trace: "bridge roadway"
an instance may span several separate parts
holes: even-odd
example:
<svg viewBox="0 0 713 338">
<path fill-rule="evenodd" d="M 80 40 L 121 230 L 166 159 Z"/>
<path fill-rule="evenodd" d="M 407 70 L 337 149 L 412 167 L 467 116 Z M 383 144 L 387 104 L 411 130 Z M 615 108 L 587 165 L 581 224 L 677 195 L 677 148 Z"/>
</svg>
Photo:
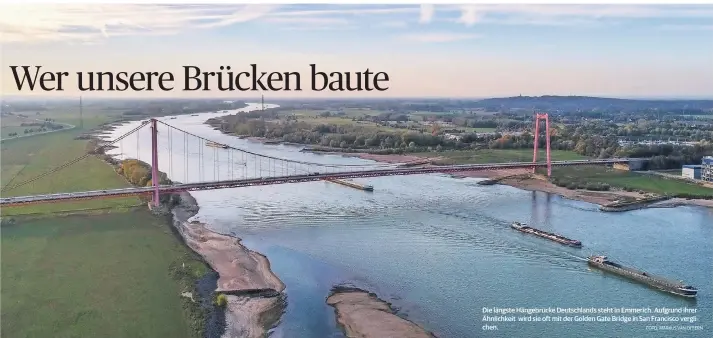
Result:
<svg viewBox="0 0 713 338">
<path fill-rule="evenodd" d="M 207 190 L 263 185 L 267 185 L 315 181 L 327 179 L 338 179 L 368 177 L 438 173 L 452 173 L 483 170 L 528 168 L 537 167 L 546 167 L 547 163 L 517 162 L 502 163 L 475 164 L 421 167 L 399 168 L 356 171 L 333 173 L 312 173 L 301 175 L 296 175 L 235 180 L 177 184 L 159 186 L 160 193 Z M 123 197 L 137 195 L 150 194 L 155 187 L 149 186 L 105 190 L 25 196 L 0 198 L 0 206 L 14 206 L 28 204 L 54 202 L 66 200 L 75 200 L 95 198 Z M 602 165 L 620 163 L 625 163 L 639 159 L 620 158 L 616 159 L 574 160 L 570 161 L 552 161 L 551 166 L 596 165 Z"/>
</svg>

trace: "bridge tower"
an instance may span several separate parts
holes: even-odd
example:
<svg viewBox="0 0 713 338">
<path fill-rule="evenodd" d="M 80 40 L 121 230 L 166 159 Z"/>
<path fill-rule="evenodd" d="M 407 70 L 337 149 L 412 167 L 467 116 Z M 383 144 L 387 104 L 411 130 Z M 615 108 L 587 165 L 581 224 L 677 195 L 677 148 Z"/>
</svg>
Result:
<svg viewBox="0 0 713 338">
<path fill-rule="evenodd" d="M 543 120 L 545 121 L 545 127 L 547 167 L 547 177 L 551 176 L 551 163 L 550 140 L 550 130 L 549 117 L 547 113 L 542 114 L 536 113 L 534 117 L 535 122 L 534 131 L 534 142 L 533 165 L 533 173 L 537 172 L 536 171 L 536 167 L 534 166 L 537 162 L 538 151 L 539 141 L 539 131 L 540 121 Z"/>
<path fill-rule="evenodd" d="M 158 166 L 158 143 L 157 136 L 158 132 L 157 127 L 157 120 L 152 118 L 150 122 L 151 123 L 152 143 L 152 176 L 153 196 L 153 206 L 158 207 L 160 203 L 159 198 L 159 184 L 160 180 Z"/>
</svg>

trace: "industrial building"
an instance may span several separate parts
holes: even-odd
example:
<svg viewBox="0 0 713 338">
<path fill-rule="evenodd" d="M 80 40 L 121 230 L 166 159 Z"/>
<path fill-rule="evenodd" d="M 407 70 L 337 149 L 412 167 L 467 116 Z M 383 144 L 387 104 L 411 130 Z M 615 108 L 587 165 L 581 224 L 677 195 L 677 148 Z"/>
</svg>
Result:
<svg viewBox="0 0 713 338">
<path fill-rule="evenodd" d="M 701 167 L 701 179 L 705 181 L 713 182 L 713 156 L 707 156 L 703 158 Z"/>
<path fill-rule="evenodd" d="M 684 165 L 682 169 L 682 175 L 684 178 L 700 180 L 702 176 L 701 174 L 702 170 L 702 165 Z"/>
</svg>

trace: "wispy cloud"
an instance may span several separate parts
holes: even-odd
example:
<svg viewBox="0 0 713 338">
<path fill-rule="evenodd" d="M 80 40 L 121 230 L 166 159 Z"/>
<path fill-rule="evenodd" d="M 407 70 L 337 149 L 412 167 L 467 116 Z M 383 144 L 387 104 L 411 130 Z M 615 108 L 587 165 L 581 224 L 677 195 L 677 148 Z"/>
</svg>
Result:
<svg viewBox="0 0 713 338">
<path fill-rule="evenodd" d="M 76 40 L 85 41 L 92 41 L 114 36 L 156 34 L 173 34 L 194 29 L 209 29 L 257 20 L 281 24 L 285 28 L 305 29 L 340 28 L 352 27 L 365 19 L 395 21 L 393 15 L 418 15 L 420 10 L 419 6 L 322 6 L 316 9 L 312 6 L 242 5 L 142 5 L 122 4 L 100 5 L 75 5 L 58 4 L 54 5 L 5 5 L 0 12 L 0 42 L 58 41 Z"/>
<path fill-rule="evenodd" d="M 281 17 L 278 16 L 274 17 L 268 17 L 263 20 L 268 23 L 279 24 L 283 30 L 294 30 L 309 31 L 318 30 L 353 29 L 358 27 L 352 21 L 345 18 L 296 16 L 290 17 Z"/>
<path fill-rule="evenodd" d="M 616 19 L 679 18 L 708 18 L 713 17 L 713 6 L 660 6 L 640 5 L 636 6 L 616 5 L 463 5 L 459 6 L 452 5 L 444 7 L 443 11 L 460 11 L 460 16 L 453 21 L 469 26 L 479 23 L 514 24 L 521 25 L 575 25 L 599 23 Z"/>
<path fill-rule="evenodd" d="M 420 9 L 418 6 L 401 6 L 391 7 L 369 8 L 369 6 L 353 7 L 341 6 L 335 5 L 333 9 L 296 10 L 288 11 L 283 11 L 272 14 L 275 16 L 311 16 L 334 15 L 347 15 L 351 16 L 370 15 L 406 14 L 407 13 L 419 13 Z"/>
<path fill-rule="evenodd" d="M 170 34 L 184 30 L 220 27 L 255 20 L 275 10 L 279 6 L 267 5 L 211 6 L 193 5 L 189 6 L 149 5 L 58 5 L 42 4 L 44 5 L 11 5 L 3 6 L 0 16 L 0 41 L 9 42 L 43 41 L 52 40 L 81 40 L 86 41 L 114 36 L 148 34 Z"/>
<path fill-rule="evenodd" d="M 679 24 L 675 25 L 663 25 L 659 27 L 659 28 L 663 30 L 680 31 L 709 31 L 707 30 L 713 31 L 713 23 L 712 25 L 692 24 Z"/>
<path fill-rule="evenodd" d="M 480 38 L 480 35 L 474 34 L 455 33 L 439 32 L 434 32 L 432 33 L 410 34 L 400 35 L 399 38 L 410 41 L 429 43 L 438 43 L 460 41 L 464 40 L 468 40 Z"/>
<path fill-rule="evenodd" d="M 404 28 L 408 27 L 408 23 L 405 21 L 388 21 L 386 22 L 381 23 L 377 26 L 381 27 L 392 28 Z"/>
<path fill-rule="evenodd" d="M 427 5 L 421 5 L 420 8 L 420 17 L 419 22 L 422 23 L 427 23 L 431 21 L 434 15 L 434 5 L 430 5 L 426 4 Z"/>
<path fill-rule="evenodd" d="M 114 36 L 172 34 L 198 29 L 209 29 L 255 21 L 263 21 L 287 29 L 333 29 L 363 27 L 369 25 L 386 28 L 405 28 L 411 23 L 427 23 L 444 20 L 466 26 L 493 24 L 520 25 L 594 25 L 622 20 L 631 20 L 652 18 L 667 19 L 713 18 L 713 6 L 651 6 L 601 5 L 402 5 L 367 5 L 363 6 L 335 5 L 317 6 L 279 5 L 137 5 L 127 4 L 93 5 L 45 4 L 40 5 L 5 5 L 0 12 L 0 42 L 57 41 L 69 41 L 92 42 Z M 674 30 L 699 30 L 709 26 L 683 25 L 679 27 L 663 28 Z"/>
<path fill-rule="evenodd" d="M 298 16 L 294 17 L 284 17 L 277 16 L 273 17 L 267 17 L 264 21 L 272 23 L 285 24 L 301 25 L 312 26 L 314 25 L 319 26 L 342 26 L 351 24 L 350 20 L 344 18 L 324 17 L 302 17 Z"/>
<path fill-rule="evenodd" d="M 462 9 L 462 15 L 458 18 L 457 22 L 461 23 L 467 26 L 471 26 L 478 22 L 481 19 L 482 15 L 478 8 L 473 6 L 467 6 Z"/>
</svg>

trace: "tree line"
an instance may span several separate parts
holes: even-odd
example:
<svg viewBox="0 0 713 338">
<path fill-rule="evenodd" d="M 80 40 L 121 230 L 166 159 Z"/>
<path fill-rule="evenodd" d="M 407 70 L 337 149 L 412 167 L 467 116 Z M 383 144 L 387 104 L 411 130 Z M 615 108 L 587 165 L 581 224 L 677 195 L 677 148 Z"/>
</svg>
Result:
<svg viewBox="0 0 713 338">
<path fill-rule="evenodd" d="M 371 125 L 361 125 L 357 123 L 310 123 L 292 118 L 279 116 L 279 110 L 266 110 L 234 115 L 209 121 L 214 125 L 226 132 L 287 142 L 311 145 L 344 151 L 366 151 L 380 153 L 395 153 L 489 148 L 494 149 L 512 149 L 533 148 L 535 139 L 529 130 L 519 133 L 500 132 L 496 133 L 463 133 L 456 136 L 448 134 L 442 131 L 434 133 L 410 130 L 381 130 Z M 680 168 L 681 165 L 700 163 L 702 156 L 713 154 L 713 148 L 710 142 L 705 141 L 696 146 L 654 145 L 621 145 L 619 138 L 621 127 L 615 124 L 603 123 L 599 121 L 568 125 L 551 123 L 551 149 L 574 151 L 581 155 L 598 158 L 623 157 L 648 157 L 653 159 L 649 163 L 650 169 Z M 545 138 L 543 134 L 537 139 L 541 148 L 545 148 Z"/>
</svg>

